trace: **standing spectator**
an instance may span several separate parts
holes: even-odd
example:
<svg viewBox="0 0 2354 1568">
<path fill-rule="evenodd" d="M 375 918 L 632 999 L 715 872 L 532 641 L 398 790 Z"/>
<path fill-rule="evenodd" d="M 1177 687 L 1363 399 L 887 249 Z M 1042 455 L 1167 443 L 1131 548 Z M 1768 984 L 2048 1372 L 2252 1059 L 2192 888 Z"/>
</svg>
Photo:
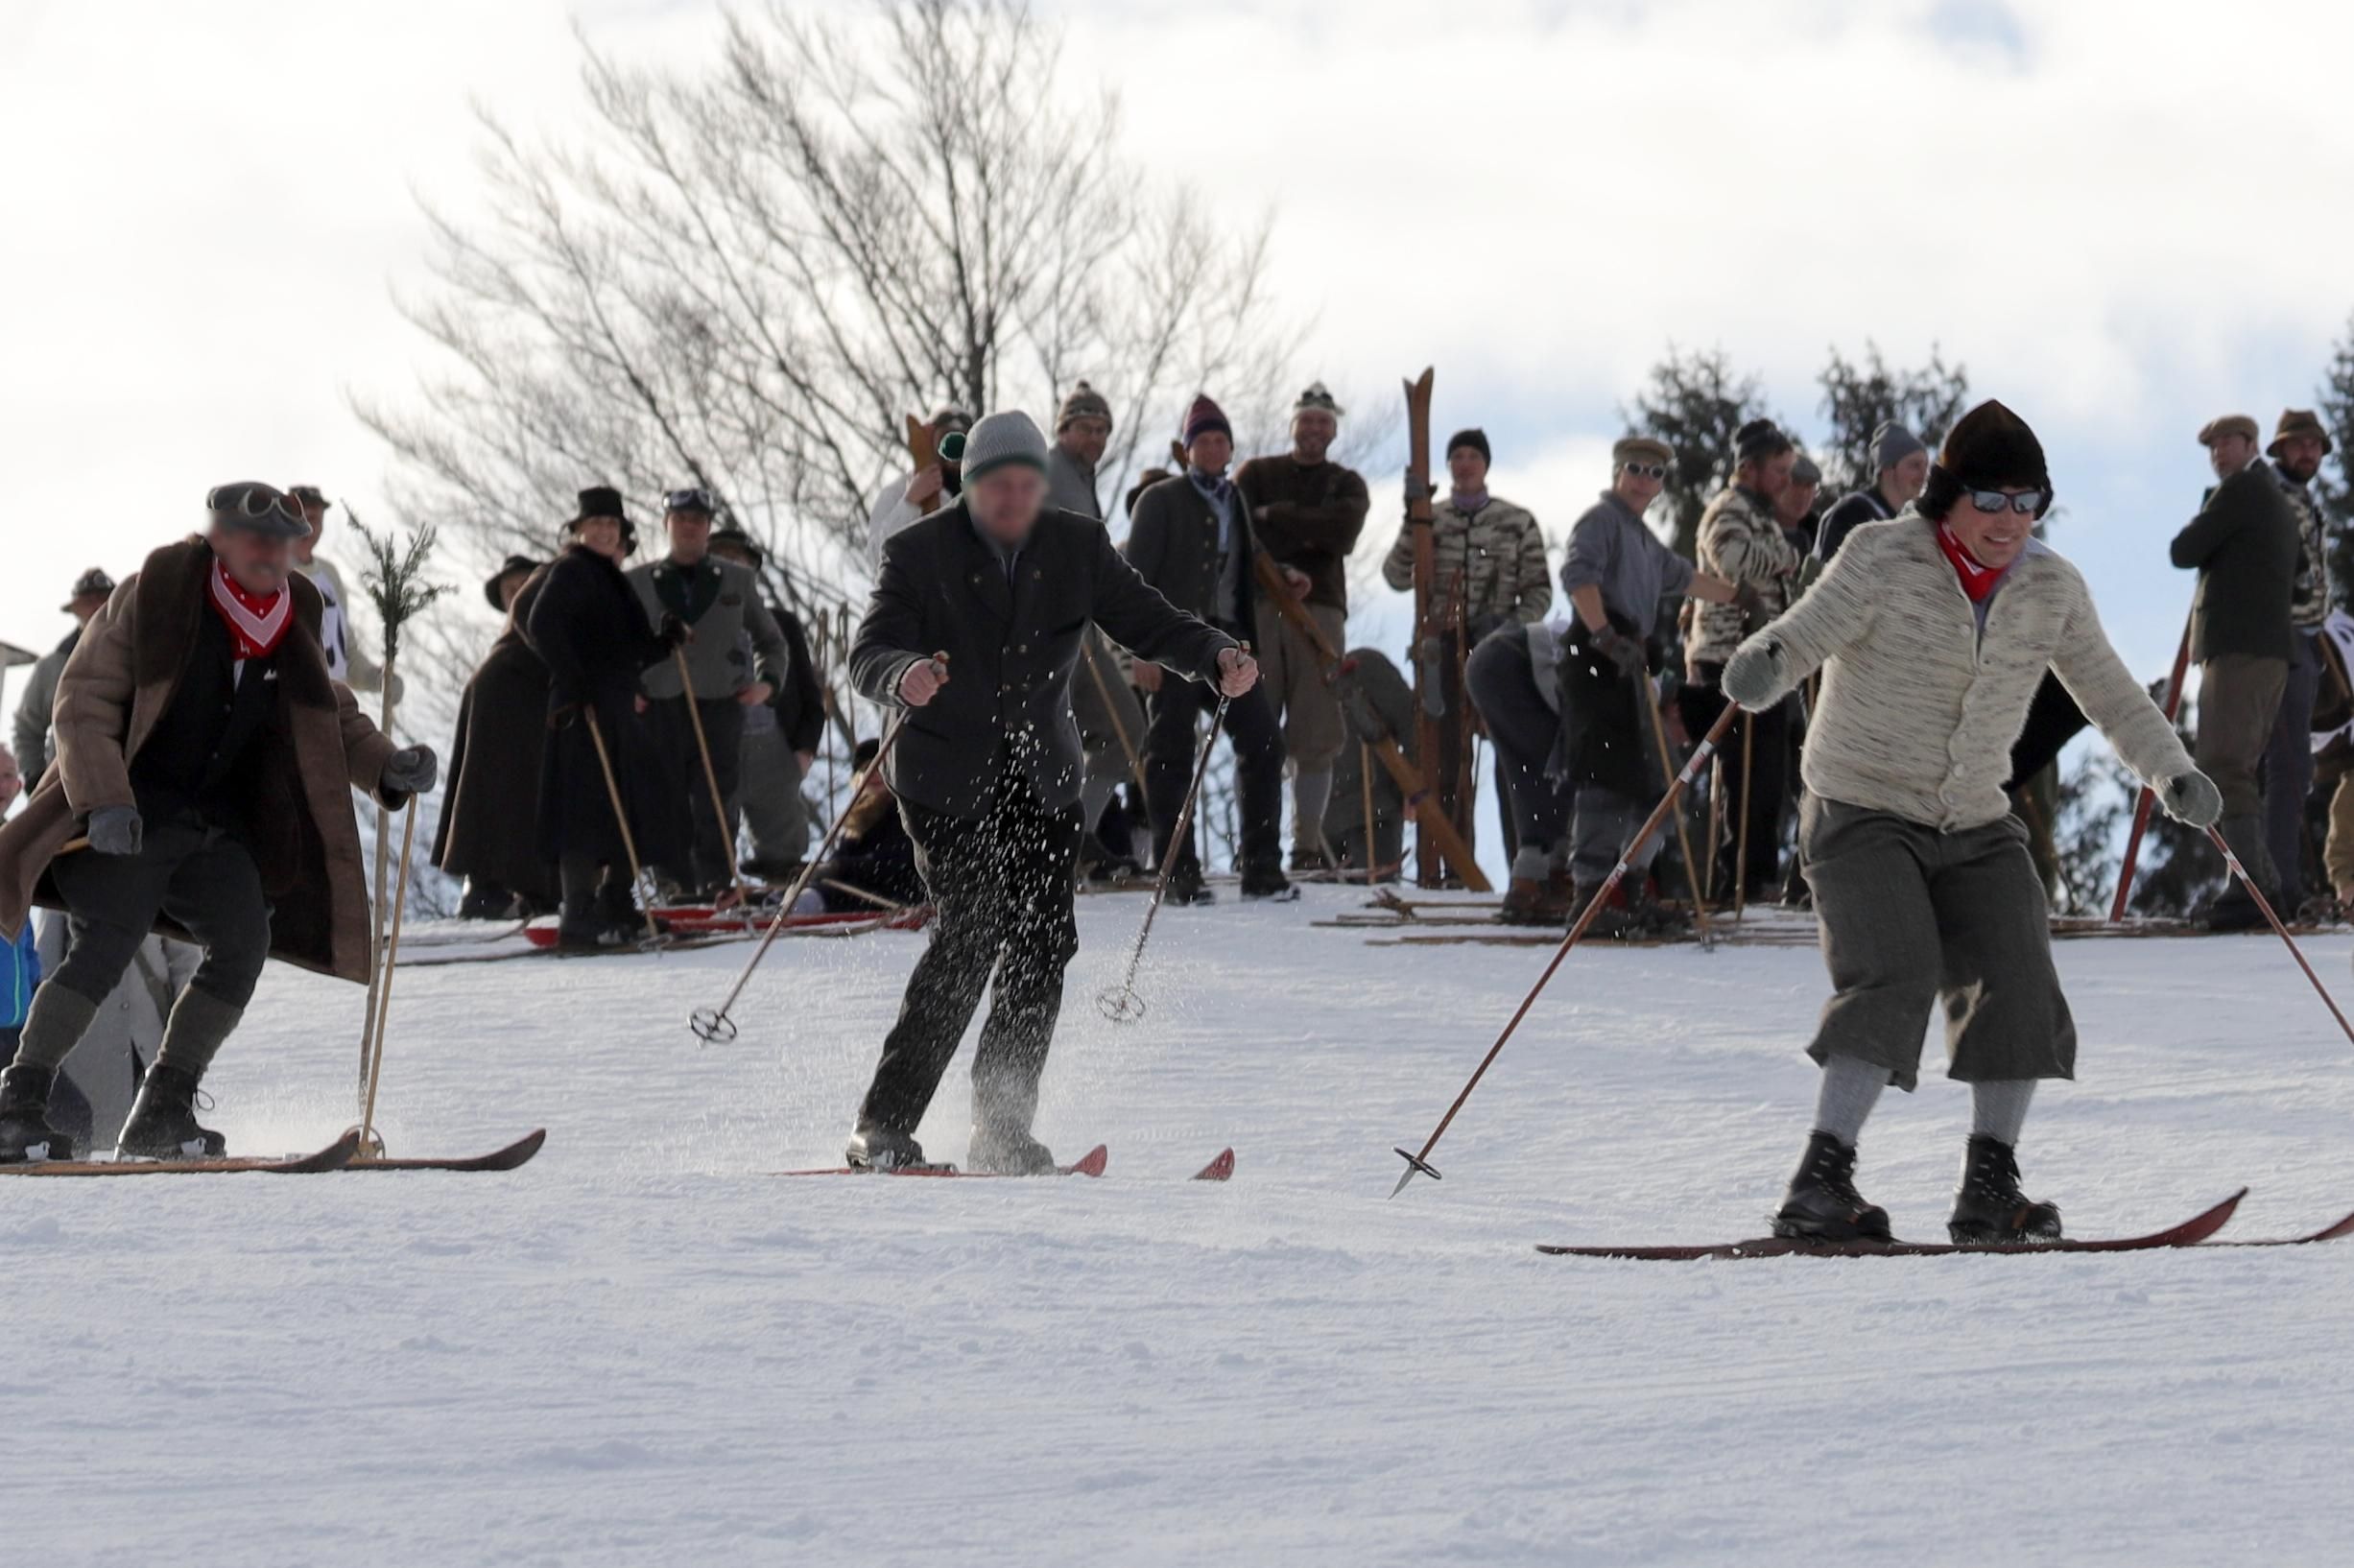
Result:
<svg viewBox="0 0 2354 1568">
<path fill-rule="evenodd" d="M 0 937 L 0 1056 L 12 1060 L 41 971 L 34 924 L 28 919 L 13 937 Z M 4 818 L 23 790 L 23 777 L 13 753 L 0 748 L 0 818 Z"/>
<path fill-rule="evenodd" d="M 1560 580 L 1574 613 L 1569 622 L 1504 627 L 1482 643 L 1469 663 L 1469 687 L 1496 747 L 1504 806 L 1514 818 L 1516 846 L 1502 918 L 1509 924 L 1559 924 L 1599 892 L 1663 787 L 1649 719 L 1650 643 L 1664 602 L 1692 597 L 1727 604 L 1754 600 L 1755 592 L 1700 573 L 1659 540 L 1643 519 L 1675 462 L 1671 447 L 1650 437 L 1629 436 L 1613 446 L 1611 485 L 1574 525 Z M 1606 912 L 1597 926 L 1602 935 L 1634 935 L 1676 924 L 1649 900 L 1646 877 L 1627 882 L 1628 908 Z M 1662 843 L 1656 837 L 1638 852 L 1637 871 L 1648 867 Z"/>
<path fill-rule="evenodd" d="M 2313 784 L 2315 759 L 2312 743 L 2313 717 L 2323 669 L 2319 641 L 2332 606 L 2326 520 L 2312 485 L 2332 443 L 2315 411 L 2291 409 L 2281 415 L 2268 451 L 2271 470 L 2298 523 L 2301 548 L 2291 610 L 2293 636 L 2282 702 L 2264 757 L 2266 838 L 2280 886 L 2281 914 L 2302 910 L 2306 901 L 2304 807 Z"/>
<path fill-rule="evenodd" d="M 944 451 L 940 461 L 910 474 L 889 479 L 879 487 L 871 501 L 868 529 L 868 566 L 879 575 L 885 543 L 899 532 L 954 499 L 954 476 L 949 472 L 952 456 Z M 970 431 L 973 416 L 951 406 L 938 409 L 927 423 L 937 442 Z"/>
<path fill-rule="evenodd" d="M 1855 528 L 1866 523 L 1892 519 L 1920 495 L 1927 481 L 1932 460 L 1924 444 L 1902 424 L 1888 420 L 1874 430 L 1869 443 L 1877 474 L 1873 486 L 1843 497 L 1825 514 L 1818 535 L 1818 556 L 1827 565 Z"/>
<path fill-rule="evenodd" d="M 765 606 L 757 578 L 749 567 L 715 557 L 709 550 L 716 507 L 706 490 L 686 488 L 670 492 L 664 504 L 668 557 L 631 569 L 627 574 L 650 624 L 674 616 L 688 629 L 683 680 L 676 657 L 647 669 L 643 684 L 652 702 L 649 723 L 668 772 L 667 793 L 682 819 L 687 854 L 678 860 L 649 859 L 658 883 L 674 884 L 694 900 L 711 899 L 731 889 L 735 879 L 729 845 L 746 712 L 766 706 L 784 683 L 789 657 L 783 634 Z M 703 770 L 706 747 L 712 773 Z"/>
<path fill-rule="evenodd" d="M 773 599 L 767 606 L 784 639 L 787 653 L 784 679 L 768 704 L 744 709 L 739 787 L 741 816 L 747 838 L 739 848 L 747 873 L 769 882 L 789 880 L 805 863 L 811 829 L 804 785 L 813 768 L 827 718 L 825 690 L 802 621 Z M 711 534 L 709 549 L 714 556 L 747 568 L 760 579 L 766 555 L 748 534 L 732 524 Z M 751 653 L 749 629 L 739 635 L 746 653 Z"/>
<path fill-rule="evenodd" d="M 1126 554 L 1145 582 L 1172 605 L 1239 643 L 1255 637 L 1254 524 L 1249 504 L 1226 475 L 1233 449 L 1231 426 L 1216 403 L 1202 393 L 1189 407 L 1181 430 L 1188 471 L 1156 484 L 1133 507 Z M 1177 854 L 1166 896 L 1179 904 L 1210 901 L 1197 851 L 1200 821 L 1190 822 L 1185 843 L 1175 843 L 1176 821 L 1195 772 L 1201 717 L 1216 708 L 1219 695 L 1205 682 L 1168 679 L 1160 667 L 1139 660 L 1131 673 L 1152 707 L 1146 752 L 1147 787 L 1158 864 Z M 1224 736 L 1234 749 L 1240 801 L 1242 895 L 1248 900 L 1297 896 L 1282 869 L 1281 816 L 1284 754 L 1279 724 L 1262 687 L 1252 684 L 1227 702 Z"/>
<path fill-rule="evenodd" d="M 459 917 L 472 919 L 523 918 L 554 910 L 559 897 L 555 867 L 538 853 L 536 787 L 547 719 L 549 679 L 546 665 L 525 636 L 525 629 L 546 576 L 546 567 L 525 556 L 510 556 L 485 585 L 486 599 L 507 623 L 464 689 L 450 755 L 449 785 L 437 829 L 432 862 L 446 873 L 465 879 Z"/>
<path fill-rule="evenodd" d="M 55 757 L 51 729 L 52 714 L 59 678 L 88 623 L 114 591 L 115 582 L 102 568 L 92 567 L 78 578 L 61 611 L 74 617 L 77 626 L 48 653 L 36 662 L 13 720 L 13 751 L 20 768 L 30 780 L 36 782 Z"/>
<path fill-rule="evenodd" d="M 527 637 L 547 667 L 550 681 L 537 801 L 537 841 L 540 857 L 559 868 L 559 947 L 579 952 L 630 945 L 638 936 L 630 861 L 630 843 L 650 862 L 674 864 L 685 851 L 668 769 L 645 727 L 644 672 L 667 661 L 688 633 L 681 618 L 666 611 L 656 631 L 619 563 L 635 548 L 636 533 L 616 488 L 595 486 L 581 492 L 568 544 L 543 574 L 524 626 Z M 628 817 L 629 840 L 615 812 L 615 795 Z"/>
<path fill-rule="evenodd" d="M 1795 596 L 1803 560 L 1775 521 L 1775 506 L 1791 482 L 1797 457 L 1794 444 L 1771 420 L 1755 419 L 1737 431 L 1734 482 L 1711 500 L 1699 524 L 1697 564 L 1705 575 L 1752 590 L 1738 603 L 1689 606 L 1687 612 L 1686 682 L 1678 697 L 1685 727 L 1696 737 L 1711 726 L 1725 702 L 1720 688 L 1724 664 L 1745 637 L 1785 612 Z M 1742 802 L 1747 803 L 1747 883 L 1739 896 L 1757 902 L 1779 894 L 1779 835 L 1788 773 L 1789 726 L 1787 708 L 1779 704 L 1748 717 L 1749 734 L 1725 746 L 1722 777 L 1729 806 L 1724 816 L 1730 826 L 1719 886 L 1730 886 L 1742 860 L 1738 846 L 1745 836 L 1736 819 Z"/>
<path fill-rule="evenodd" d="M 339 571 L 330 560 L 316 554 L 330 505 L 318 486 L 297 484 L 285 492 L 297 504 L 310 530 L 308 536 L 296 540 L 294 550 L 295 567 L 318 589 L 325 606 L 321 639 L 327 655 L 329 675 L 356 692 L 383 693 L 385 686 L 384 675 L 356 636 L 349 617 L 349 600 Z M 401 700 L 402 682 L 396 674 L 392 678 L 391 696 L 395 704 Z"/>
<path fill-rule="evenodd" d="M 2233 415 L 2213 419 L 2199 433 L 2219 481 L 2199 512 L 2171 543 L 2173 564 L 2199 572 L 2193 610 L 2193 656 L 2201 666 L 2195 760 L 2222 793 L 2221 834 L 2268 899 L 2277 899 L 2281 882 L 2268 846 L 2261 766 L 2281 704 L 2297 636 L 2292 623 L 2301 542 L 2296 516 L 2273 473 L 2260 462 L 2258 426 L 2248 416 Z M 2239 930 L 2263 924 L 2262 913 L 2236 878 L 2201 914 L 2212 930 Z"/>
<path fill-rule="evenodd" d="M 1416 648 L 1418 697 L 1437 716 L 1438 755 L 1417 760 L 1432 792 L 1418 810 L 1441 809 L 1467 845 L 1475 843 L 1476 802 L 1462 790 L 1471 740 L 1472 704 L 1462 689 L 1461 673 L 1472 649 L 1498 628 L 1540 622 L 1554 603 L 1543 537 L 1535 518 L 1527 510 L 1490 494 L 1486 486 L 1493 454 L 1484 430 L 1458 431 L 1446 443 L 1450 491 L 1432 508 L 1433 613 L 1448 626 L 1433 646 Z M 1415 529 L 1409 517 L 1383 563 L 1384 580 L 1394 591 L 1411 592 L 1415 586 Z"/>
<path fill-rule="evenodd" d="M 1293 408 L 1291 453 L 1254 458 L 1238 469 L 1234 482 L 1249 504 L 1262 546 L 1282 568 L 1331 649 L 1345 647 L 1346 567 L 1369 511 L 1369 494 L 1362 476 L 1327 458 L 1343 412 L 1320 381 L 1302 392 Z M 1271 605 L 1261 604 L 1256 619 L 1265 690 L 1283 720 L 1285 748 L 1292 771 L 1294 811 L 1292 870 L 1318 870 L 1330 867 L 1323 821 L 1333 787 L 1333 766 L 1346 739 L 1340 696 L 1327 681 L 1328 672 L 1308 639 Z"/>
<path fill-rule="evenodd" d="M 1115 879 L 1137 870 L 1126 823 L 1108 841 L 1103 837 L 1106 813 L 1123 784 L 1136 773 L 1148 729 L 1146 715 L 1113 649 L 1099 630 L 1091 629 L 1082 644 L 1080 670 L 1072 682 L 1072 699 L 1087 764 L 1082 804 L 1087 831 L 1081 849 L 1082 872 L 1092 879 Z M 1055 440 L 1048 457 L 1048 505 L 1101 522 L 1105 521 L 1097 488 L 1099 465 L 1115 425 L 1107 400 L 1083 380 L 1077 383 L 1058 410 Z"/>
<path fill-rule="evenodd" d="M 1794 549 L 1803 558 L 1814 554 L 1820 522 L 1819 504 L 1822 475 L 1819 465 L 1803 452 L 1797 452 L 1794 465 L 1790 484 L 1775 500 L 1774 516 Z"/>
</svg>

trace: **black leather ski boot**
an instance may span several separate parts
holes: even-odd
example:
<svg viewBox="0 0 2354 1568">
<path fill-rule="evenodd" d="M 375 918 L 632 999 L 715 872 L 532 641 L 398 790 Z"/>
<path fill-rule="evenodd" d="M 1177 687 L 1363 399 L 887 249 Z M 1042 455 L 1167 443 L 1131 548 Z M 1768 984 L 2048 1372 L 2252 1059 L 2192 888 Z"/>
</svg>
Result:
<svg viewBox="0 0 2354 1568">
<path fill-rule="evenodd" d="M 1948 1227 L 1950 1239 L 1959 1246 L 2030 1246 L 2058 1241 L 2063 1234 L 2057 1206 L 2025 1198 L 2019 1187 L 2019 1169 L 2013 1148 L 1983 1133 L 1969 1138 L 1963 1175 Z"/>
<path fill-rule="evenodd" d="M 863 1121 L 854 1131 L 845 1149 L 845 1162 L 853 1168 L 888 1171 L 924 1166 L 927 1162 L 923 1151 L 912 1134 Z"/>
<path fill-rule="evenodd" d="M 122 1158 L 163 1159 L 220 1157 L 226 1153 L 224 1135 L 197 1124 L 196 1115 L 199 1079 L 181 1069 L 158 1063 L 148 1070 L 138 1095 L 119 1135 L 116 1152 Z"/>
<path fill-rule="evenodd" d="M 975 1128 L 969 1144 L 967 1169 L 982 1174 L 1014 1176 L 1054 1175 L 1058 1168 L 1051 1152 L 1026 1130 L 1009 1128 Z"/>
<path fill-rule="evenodd" d="M 57 1071 L 13 1065 L 0 1072 L 0 1165 L 75 1158 L 71 1138 L 48 1125 L 47 1114 Z"/>
<path fill-rule="evenodd" d="M 1811 1133 L 1806 1152 L 1772 1224 L 1772 1233 L 1778 1237 L 1832 1242 L 1890 1240 L 1890 1222 L 1885 1210 L 1863 1200 L 1854 1183 L 1857 1151 L 1830 1133 L 1819 1130 Z"/>
</svg>

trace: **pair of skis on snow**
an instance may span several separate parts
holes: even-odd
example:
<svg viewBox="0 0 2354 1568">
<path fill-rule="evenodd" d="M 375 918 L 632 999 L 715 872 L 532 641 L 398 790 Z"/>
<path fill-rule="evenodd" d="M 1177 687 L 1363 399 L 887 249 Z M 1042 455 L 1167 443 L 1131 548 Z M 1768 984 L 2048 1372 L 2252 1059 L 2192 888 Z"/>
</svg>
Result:
<svg viewBox="0 0 2354 1568">
<path fill-rule="evenodd" d="M 962 1171 L 950 1164 L 926 1164 L 886 1169 L 848 1166 L 773 1173 L 785 1176 L 883 1176 L 904 1177 L 1000 1179 L 990 1173 Z M 1078 1160 L 1057 1168 L 1056 1175 L 1099 1177 L 1105 1176 L 1108 1160 L 1107 1146 L 1098 1145 Z M 1222 1182 L 1231 1178 L 1236 1163 L 1234 1151 L 1230 1147 L 1223 1151 L 1190 1179 L 1196 1181 Z"/>
<path fill-rule="evenodd" d="M 259 1173 L 284 1175 L 322 1174 L 345 1171 L 408 1171 L 509 1172 L 523 1166 L 537 1153 L 547 1138 L 546 1129 L 537 1129 L 503 1148 L 482 1155 L 445 1158 L 361 1157 L 359 1129 L 351 1128 L 326 1147 L 312 1152 L 273 1158 L 243 1156 L 154 1160 L 59 1160 L 0 1165 L 0 1176 L 64 1177 Z"/>
<path fill-rule="evenodd" d="M 1735 1260 L 1793 1256 L 1834 1257 L 1909 1257 L 1974 1253 L 2118 1252 L 2196 1247 L 2297 1247 L 2331 1242 L 2354 1235 L 2354 1213 L 2312 1234 L 2290 1237 L 2225 1241 L 2212 1240 L 2229 1222 L 2248 1191 L 2245 1187 L 2217 1205 L 2177 1225 L 2137 1236 L 2103 1239 L 2068 1239 L 2047 1244 L 1999 1247 L 1972 1247 L 1949 1243 L 1816 1242 L 1782 1238 L 1766 1238 L 1724 1244 L 1676 1246 L 1538 1246 L 1537 1250 L 1548 1255 L 1643 1261 Z"/>
</svg>

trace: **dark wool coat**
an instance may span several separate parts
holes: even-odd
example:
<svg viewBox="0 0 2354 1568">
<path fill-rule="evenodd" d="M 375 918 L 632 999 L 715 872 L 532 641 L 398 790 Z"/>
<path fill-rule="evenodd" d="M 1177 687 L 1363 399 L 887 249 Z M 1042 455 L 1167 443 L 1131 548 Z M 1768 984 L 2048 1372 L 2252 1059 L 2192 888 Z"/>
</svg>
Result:
<svg viewBox="0 0 2354 1568">
<path fill-rule="evenodd" d="M 2194 658 L 2201 661 L 2227 654 L 2291 660 L 2294 653 L 2292 606 L 2303 544 L 2299 521 L 2267 463 L 2259 462 L 2217 485 L 2197 515 L 2171 543 L 2171 558 L 2176 567 L 2199 571 L 2194 608 Z"/>
<path fill-rule="evenodd" d="M 1148 487 L 1130 508 L 1130 528 L 1124 553 L 1142 579 L 1177 608 L 1208 622 L 1214 615 L 1222 560 L 1217 511 L 1189 477 L 1181 474 Z M 1246 628 L 1255 626 L 1257 587 L 1253 560 L 1258 544 L 1249 500 L 1236 490 L 1240 527 L 1232 547 L 1241 553 L 1236 624 Z M 1106 631 L 1133 653 L 1141 653 L 1107 625 Z"/>
<path fill-rule="evenodd" d="M 543 905 L 554 903 L 558 890 L 554 867 L 538 853 L 538 782 L 547 726 L 550 683 L 547 667 L 523 631 L 551 568 L 543 565 L 516 592 L 506 628 L 464 688 L 446 771 L 448 785 L 434 849 L 434 864 L 446 872 L 501 886 Z"/>
<path fill-rule="evenodd" d="M 307 580 L 289 574 L 295 622 L 275 654 L 275 710 L 240 757 L 236 781 L 240 813 L 229 825 L 250 847 L 272 906 L 272 957 L 362 984 L 370 975 L 369 905 L 350 790 L 376 791 L 394 746 L 360 712 L 349 690 L 329 677 L 320 637 L 323 603 Z M 18 816 L 0 827 L 0 938 L 19 932 L 33 905 L 64 908 L 47 872 L 51 862 L 99 807 L 136 805 L 130 769 L 173 701 L 193 656 L 207 605 L 214 554 L 202 537 L 192 537 L 155 551 L 90 623 L 60 678 L 53 719 L 58 759 Z M 378 794 L 384 804 L 398 807 L 407 796 Z M 166 921 L 155 928 L 170 937 L 186 935 Z"/>
<path fill-rule="evenodd" d="M 635 590 L 614 561 L 574 543 L 545 569 L 538 596 L 524 623 L 527 638 L 550 673 L 537 796 L 537 845 L 540 858 L 553 865 L 568 851 L 584 852 L 602 865 L 626 867 L 630 850 L 618 824 L 587 716 L 595 716 L 641 866 L 675 861 L 685 851 L 684 801 L 671 799 L 650 728 L 635 708 L 645 670 L 671 657 L 646 618 Z"/>
<path fill-rule="evenodd" d="M 821 744 L 826 720 L 824 689 L 820 672 L 815 667 L 806 631 L 798 617 L 781 606 L 771 605 L 771 613 L 783 635 L 788 652 L 788 663 L 784 678 L 770 701 L 789 748 L 815 753 Z"/>
<path fill-rule="evenodd" d="M 1143 658 L 1204 681 L 1215 678 L 1218 655 L 1234 642 L 1163 598 L 1113 548 L 1101 523 L 1051 508 L 1040 515 L 1009 581 L 1004 565 L 978 535 L 962 500 L 895 535 L 886 547 L 883 571 L 850 653 L 850 674 L 857 690 L 872 701 L 899 709 L 899 681 L 912 664 L 939 651 L 950 653 L 950 682 L 929 705 L 910 711 L 887 764 L 887 777 L 900 798 L 949 816 L 972 820 L 987 810 L 1008 746 L 1012 748 L 1046 808 L 1056 811 L 1079 799 L 1085 762 L 1072 704 L 1072 680 L 1085 632 L 1092 624 Z"/>
</svg>

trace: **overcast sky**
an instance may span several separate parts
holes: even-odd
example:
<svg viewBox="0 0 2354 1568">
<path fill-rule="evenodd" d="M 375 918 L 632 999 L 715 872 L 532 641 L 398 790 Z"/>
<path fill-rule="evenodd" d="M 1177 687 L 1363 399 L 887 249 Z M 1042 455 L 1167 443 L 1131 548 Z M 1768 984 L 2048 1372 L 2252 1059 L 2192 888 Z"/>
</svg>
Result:
<svg viewBox="0 0 2354 1568">
<path fill-rule="evenodd" d="M 1070 7 L 1070 71 L 1120 83 L 1124 153 L 1192 182 L 1239 224 L 1272 209 L 1280 296 L 1315 322 L 1312 358 L 1328 380 L 1376 399 L 1423 364 L 1438 366 L 1438 425 L 1485 424 L 1497 451 L 1493 488 L 1535 509 L 1555 541 L 1599 486 L 1616 410 L 1667 343 L 1724 346 L 1807 436 L 1818 429 L 1813 377 L 1832 344 L 1911 362 L 1935 343 L 2038 428 L 2068 516 L 2055 544 L 2084 564 L 2128 657 L 2153 677 L 2169 660 L 2190 591 L 2164 561 L 2164 540 L 2196 505 L 2205 470 L 2192 433 L 2212 413 L 2306 405 L 2354 302 L 2353 121 L 2341 108 L 2354 7 L 2312 2 L 2195 7 L 2180 0 L 1678 0 L 1675 3 L 1103 0 Z M 146 550 L 199 524 L 204 489 L 232 477 L 316 482 L 379 518 L 384 455 L 347 412 L 345 392 L 400 392 L 423 356 L 390 303 L 392 288 L 421 280 L 417 191 L 463 209 L 472 189 L 470 99 L 522 129 L 559 131 L 582 115 L 572 27 L 636 59 L 702 53 L 718 12 L 698 0 L 438 0 L 326 5 L 248 0 L 3 0 L 0 18 L 0 205 L 11 238 L 0 249 L 0 416 L 14 502 L 0 586 L 0 638 L 44 648 L 66 630 L 55 607 L 82 567 L 131 570 Z"/>
</svg>

